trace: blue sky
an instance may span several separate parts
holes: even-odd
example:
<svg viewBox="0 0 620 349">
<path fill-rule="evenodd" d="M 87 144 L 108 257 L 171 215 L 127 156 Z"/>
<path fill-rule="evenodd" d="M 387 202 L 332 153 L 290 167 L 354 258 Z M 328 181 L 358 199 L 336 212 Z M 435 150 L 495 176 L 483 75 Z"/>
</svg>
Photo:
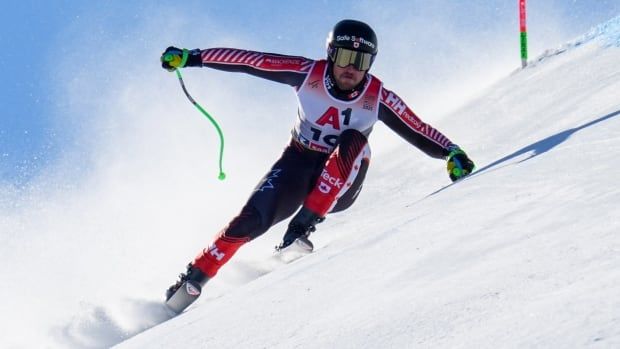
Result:
<svg viewBox="0 0 620 349">
<path fill-rule="evenodd" d="M 138 67 L 157 64 L 157 48 L 171 44 L 183 45 L 189 48 L 241 44 L 251 49 L 303 55 L 315 58 L 322 56 L 325 35 L 337 20 L 347 17 L 362 19 L 372 24 L 379 34 L 381 62 L 376 71 L 392 78 L 396 87 L 410 83 L 401 74 L 397 74 L 387 65 L 397 65 L 404 72 L 431 81 L 433 77 L 457 76 L 476 65 L 456 63 L 485 60 L 506 62 L 514 57 L 514 65 L 518 65 L 518 33 L 516 1 L 439 1 L 301 1 L 295 2 L 267 1 L 251 3 L 244 1 L 185 1 L 181 3 L 113 0 L 96 1 L 11 2 L 0 14 L 3 30 L 0 36 L 3 82 L 0 86 L 0 183 L 19 186 L 28 184 L 34 178 L 45 175 L 59 160 L 84 144 L 78 140 L 88 124 L 85 111 L 96 114 L 106 102 L 93 97 L 92 91 L 106 88 L 111 80 L 129 76 Z M 620 13 L 620 0 L 594 1 L 544 0 L 528 4 L 531 56 L 550 46 L 557 46 L 595 25 Z M 90 94 L 83 98 L 69 87 L 73 76 L 82 76 Z M 455 84 L 439 86 L 434 81 L 419 95 L 448 89 Z M 121 62 L 111 59 L 117 49 Z M 431 102 L 421 107 L 433 110 Z M 428 72 L 415 71 L 423 65 Z"/>
</svg>

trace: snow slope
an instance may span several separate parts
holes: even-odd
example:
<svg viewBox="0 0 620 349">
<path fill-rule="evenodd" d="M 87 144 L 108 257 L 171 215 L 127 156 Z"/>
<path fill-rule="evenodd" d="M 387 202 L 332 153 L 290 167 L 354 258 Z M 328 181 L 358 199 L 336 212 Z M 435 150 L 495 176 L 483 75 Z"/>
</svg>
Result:
<svg viewBox="0 0 620 349">
<path fill-rule="evenodd" d="M 332 347 L 402 348 L 473 347 L 620 347 L 620 251 L 616 177 L 620 135 L 620 17 L 532 61 L 528 69 L 516 71 L 441 120 L 422 116 L 468 151 L 480 167 L 477 173 L 461 183 L 445 187 L 449 182 L 442 161 L 429 158 L 402 142 L 390 152 L 380 151 L 400 139 L 380 124 L 370 140 L 376 151 L 364 189 L 357 203 L 348 212 L 330 216 L 314 236 L 317 252 L 288 265 L 270 256 L 286 227 L 283 223 L 242 249 L 208 286 L 205 295 L 187 313 L 169 321 L 161 306 L 160 295 L 191 258 L 235 214 L 264 170 L 269 166 L 287 139 L 292 120 L 281 121 L 283 115 L 295 115 L 295 102 L 288 87 L 258 90 L 275 84 L 251 77 L 207 70 L 184 75 L 193 95 L 207 98 L 207 104 L 232 139 L 227 143 L 229 179 L 219 183 L 213 157 L 218 143 L 211 127 L 184 98 L 173 75 L 163 73 L 156 63 L 119 72 L 118 68 L 136 53 L 122 44 L 98 62 L 101 70 L 72 69 L 68 84 L 67 121 L 82 137 L 64 157 L 22 188 L 0 185 L 0 271 L 5 284 L 0 290 L 0 348 L 105 348 L 118 344 L 120 348 L 219 347 L 253 348 Z M 254 142 L 240 142 L 268 122 L 274 133 Z M 140 57 L 156 57 L 164 45 L 154 42 Z M 239 95 L 261 95 L 239 104 Z M 400 92 L 414 108 L 420 103 Z"/>
<path fill-rule="evenodd" d="M 249 252 L 225 267 L 222 277 L 238 272 L 248 279 L 222 292 L 214 281 L 214 293 L 206 286 L 206 296 L 182 315 L 154 327 L 118 345 L 122 348 L 220 347 L 225 348 L 516 348 L 528 347 L 565 348 L 620 348 L 620 216 L 618 184 L 620 149 L 620 16 L 578 39 L 538 58 L 527 69 L 514 72 L 435 125 L 466 149 L 478 165 L 478 171 L 467 180 L 442 188 L 448 182 L 441 162 L 427 158 L 405 144 L 391 152 L 375 157 L 364 191 L 351 211 L 330 217 L 314 236 L 317 252 L 290 264 L 281 264 L 269 256 L 270 251 L 249 245 L 243 248 Z"/>
</svg>

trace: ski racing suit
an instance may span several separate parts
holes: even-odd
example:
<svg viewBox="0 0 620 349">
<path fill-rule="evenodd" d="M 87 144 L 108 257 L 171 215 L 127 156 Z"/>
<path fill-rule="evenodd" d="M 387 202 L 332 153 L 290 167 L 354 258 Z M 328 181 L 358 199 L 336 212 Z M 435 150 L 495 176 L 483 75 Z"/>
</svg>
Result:
<svg viewBox="0 0 620 349">
<path fill-rule="evenodd" d="M 445 159 L 455 145 L 444 135 L 423 121 L 393 92 L 385 88 L 379 79 L 370 74 L 352 91 L 340 91 L 336 85 L 331 70 L 331 63 L 325 60 L 314 60 L 301 57 L 226 48 L 191 50 L 187 66 L 202 66 L 230 72 L 241 72 L 292 86 L 295 90 L 298 101 L 298 114 L 292 133 L 291 139 L 280 157 L 259 183 L 241 211 L 216 237 L 212 244 L 200 252 L 192 263 L 211 279 L 222 265 L 226 263 L 243 244 L 263 234 L 272 226 L 294 214 L 302 204 L 323 218 L 327 213 L 341 211 L 351 206 L 360 192 L 370 160 L 370 150 L 367 139 L 375 123 L 380 120 L 404 139 L 431 157 Z"/>
</svg>

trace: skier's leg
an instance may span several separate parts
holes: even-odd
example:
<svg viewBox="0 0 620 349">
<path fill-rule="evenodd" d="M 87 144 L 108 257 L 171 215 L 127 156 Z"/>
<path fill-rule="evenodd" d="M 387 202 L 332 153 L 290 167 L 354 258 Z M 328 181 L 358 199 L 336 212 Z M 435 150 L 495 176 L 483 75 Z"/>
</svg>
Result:
<svg viewBox="0 0 620 349">
<path fill-rule="evenodd" d="M 315 184 L 314 188 L 304 201 L 304 207 L 305 207 L 319 216 L 323 217 L 334 208 L 341 199 L 346 199 L 349 206 L 356 197 L 366 173 L 370 157 L 370 149 L 368 145 L 367 139 L 361 132 L 354 130 L 347 130 L 342 133 L 339 139 L 339 144 L 332 153 L 326 163 L 320 177 Z"/>
<path fill-rule="evenodd" d="M 317 173 L 325 161 L 326 154 L 311 152 L 301 147 L 296 143 L 292 143 L 285 150 L 281 157 L 259 183 L 246 204 L 241 211 L 216 237 L 209 247 L 205 249 L 195 258 L 193 265 L 200 269 L 209 278 L 214 277 L 218 271 L 236 252 L 241 246 L 263 234 L 273 225 L 291 216 L 301 205 L 315 179 Z"/>
<path fill-rule="evenodd" d="M 279 248 L 285 248 L 297 239 L 309 235 L 314 229 L 314 225 L 322 221 L 326 214 L 331 211 L 340 211 L 349 207 L 358 195 L 368 167 L 370 156 L 370 150 L 366 137 L 360 132 L 356 130 L 346 130 L 340 136 L 338 145 L 330 155 L 319 177 L 310 193 L 306 198 L 301 209 L 291 221 L 281 244 Z M 308 249 L 313 249 L 311 244 L 308 240 L 306 244 Z"/>
<path fill-rule="evenodd" d="M 233 219 L 216 237 L 210 246 L 200 252 L 193 262 L 187 266 L 187 272 L 180 275 L 179 280 L 166 291 L 166 305 L 176 313 L 180 313 L 198 298 L 204 285 L 208 280 L 216 275 L 220 267 L 228 261 L 242 245 L 266 232 L 271 226 L 293 214 L 302 203 L 315 180 L 326 159 L 326 154 L 306 150 L 296 142 L 292 142 L 285 150 L 280 158 L 273 166 L 267 175 L 263 178 L 238 216 Z"/>
</svg>

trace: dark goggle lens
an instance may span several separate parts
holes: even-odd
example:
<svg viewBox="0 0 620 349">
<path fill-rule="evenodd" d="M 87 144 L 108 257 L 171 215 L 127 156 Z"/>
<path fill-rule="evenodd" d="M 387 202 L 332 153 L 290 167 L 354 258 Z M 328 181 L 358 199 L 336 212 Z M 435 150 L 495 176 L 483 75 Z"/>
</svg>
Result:
<svg viewBox="0 0 620 349">
<path fill-rule="evenodd" d="M 347 49 L 343 48 L 336 48 L 335 50 L 334 57 L 332 57 L 334 64 L 342 68 L 352 65 L 358 70 L 363 71 L 369 70 L 372 63 L 372 54 L 368 53 L 360 52 Z"/>
</svg>

